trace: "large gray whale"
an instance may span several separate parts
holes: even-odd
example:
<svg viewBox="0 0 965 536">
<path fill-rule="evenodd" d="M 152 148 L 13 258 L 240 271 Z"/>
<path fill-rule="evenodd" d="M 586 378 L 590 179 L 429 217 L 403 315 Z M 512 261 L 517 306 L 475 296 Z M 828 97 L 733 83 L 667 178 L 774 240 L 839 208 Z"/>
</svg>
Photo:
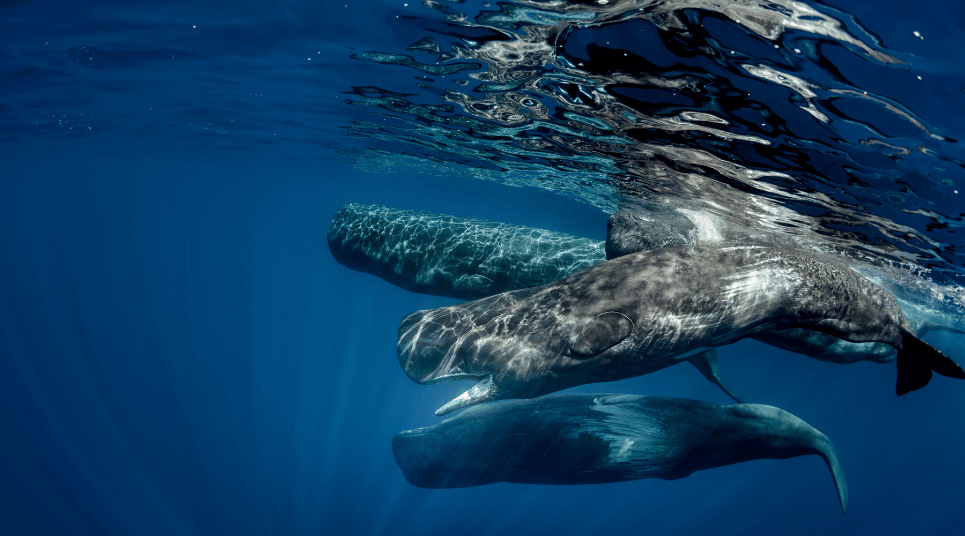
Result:
<svg viewBox="0 0 965 536">
<path fill-rule="evenodd" d="M 516 289 L 533 287 L 557 280 L 605 260 L 604 243 L 597 241 L 530 227 L 373 205 L 346 204 L 337 211 L 327 233 L 328 246 L 335 259 L 346 267 L 373 274 L 408 291 L 465 299 L 474 299 Z"/>
<path fill-rule="evenodd" d="M 694 215 L 687 219 L 683 214 L 662 214 L 658 217 L 635 210 L 625 209 L 612 214 L 608 220 L 605 249 L 608 260 L 639 252 L 667 246 L 684 246 L 698 243 L 712 236 L 711 241 L 731 244 L 748 242 L 747 236 L 733 231 L 712 218 L 690 211 Z M 754 339 L 785 350 L 805 355 L 822 361 L 846 364 L 868 361 L 879 363 L 887 363 L 897 359 L 897 350 L 888 344 L 879 342 L 850 342 L 822 332 L 800 328 L 794 328 L 753 335 Z M 898 300 L 899 305 L 912 326 L 911 332 L 920 337 L 932 331 L 943 331 L 963 333 L 961 329 L 936 321 L 937 314 L 918 305 Z M 702 230 L 695 224 L 696 219 L 704 219 Z M 750 242 L 761 241 L 761 237 L 753 237 Z"/>
<path fill-rule="evenodd" d="M 466 379 L 479 380 L 475 386 L 436 411 L 440 415 L 472 404 L 506 398 L 530 398 L 581 384 L 614 380 L 647 374 L 681 362 L 692 355 L 754 335 L 794 328 L 820 332 L 852 342 L 882 342 L 897 349 L 898 377 L 896 392 L 901 395 L 928 384 L 933 372 L 965 380 L 965 371 L 955 362 L 917 337 L 892 294 L 845 267 L 817 260 L 797 251 L 762 246 L 698 247 L 670 247 L 627 255 L 594 266 L 545 286 L 509 292 L 457 305 L 412 313 L 399 326 L 397 350 L 401 366 L 409 377 L 420 384 Z"/>
<path fill-rule="evenodd" d="M 758 459 L 783 459 L 812 454 L 822 456 L 832 473 L 842 510 L 847 512 L 848 488 L 837 450 L 826 436 L 792 414 L 772 406 L 752 404 L 720 405 L 690 400 L 650 396 L 573 394 L 557 394 L 524 401 L 512 401 L 474 407 L 431 427 L 401 432 L 393 440 L 393 454 L 408 483 L 425 488 L 456 488 L 504 482 L 538 484 L 592 484 L 654 478 L 675 480 L 702 470 Z"/>
</svg>

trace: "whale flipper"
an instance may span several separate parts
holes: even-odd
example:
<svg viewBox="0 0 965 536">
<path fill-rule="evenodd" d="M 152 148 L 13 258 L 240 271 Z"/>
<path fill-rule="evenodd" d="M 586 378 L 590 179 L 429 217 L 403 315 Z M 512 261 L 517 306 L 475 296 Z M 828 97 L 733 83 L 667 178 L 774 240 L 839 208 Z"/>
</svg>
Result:
<svg viewBox="0 0 965 536">
<path fill-rule="evenodd" d="M 930 381 L 933 371 L 941 375 L 965 380 L 965 372 L 960 365 L 944 354 L 908 331 L 902 330 L 902 348 L 898 351 L 897 359 L 898 375 L 896 389 L 896 394 L 900 396 L 923 387 Z"/>
<path fill-rule="evenodd" d="M 720 376 L 718 354 L 715 347 L 690 357 L 688 361 L 696 367 L 701 373 L 706 378 L 719 387 L 729 396 L 738 403 L 744 403 L 741 398 L 736 395 Z"/>
</svg>

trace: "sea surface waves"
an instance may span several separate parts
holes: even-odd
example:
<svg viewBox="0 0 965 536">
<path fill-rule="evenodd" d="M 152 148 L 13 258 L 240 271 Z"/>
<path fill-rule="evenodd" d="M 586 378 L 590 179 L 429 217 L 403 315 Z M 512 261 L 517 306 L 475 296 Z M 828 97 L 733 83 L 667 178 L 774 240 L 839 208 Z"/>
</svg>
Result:
<svg viewBox="0 0 965 536">
<path fill-rule="evenodd" d="M 358 156 L 374 165 L 430 166 L 499 182 L 549 188 L 607 210 L 667 205 L 707 211 L 734 226 L 768 230 L 878 266 L 903 265 L 913 271 L 933 270 L 932 278 L 960 280 L 964 277 L 961 234 L 963 161 L 952 123 L 930 124 L 901 99 L 925 75 L 912 51 L 890 49 L 852 14 L 824 5 L 787 1 L 694 1 L 599 0 L 595 2 L 525 1 L 489 4 L 428 1 L 400 16 L 400 24 L 421 27 L 425 33 L 402 49 L 356 51 L 352 59 L 405 68 L 412 74 L 388 85 L 357 85 L 347 92 L 349 105 L 378 108 L 373 114 L 351 121 L 350 133 L 371 143 Z"/>
</svg>

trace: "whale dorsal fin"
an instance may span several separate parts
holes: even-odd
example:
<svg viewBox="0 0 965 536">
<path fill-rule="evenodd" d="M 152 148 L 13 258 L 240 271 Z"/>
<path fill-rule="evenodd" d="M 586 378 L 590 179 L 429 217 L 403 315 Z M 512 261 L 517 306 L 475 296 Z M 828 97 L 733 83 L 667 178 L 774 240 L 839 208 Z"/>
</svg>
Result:
<svg viewBox="0 0 965 536">
<path fill-rule="evenodd" d="M 726 394 L 739 403 L 744 403 L 731 389 L 720 376 L 718 355 L 716 348 L 712 348 L 705 351 L 689 357 L 688 361 L 692 364 L 710 381 L 722 389 Z"/>
<path fill-rule="evenodd" d="M 633 323 L 625 314 L 611 311 L 599 314 L 583 328 L 576 341 L 570 348 L 572 356 L 579 359 L 593 357 L 623 341 L 633 330 Z"/>
</svg>

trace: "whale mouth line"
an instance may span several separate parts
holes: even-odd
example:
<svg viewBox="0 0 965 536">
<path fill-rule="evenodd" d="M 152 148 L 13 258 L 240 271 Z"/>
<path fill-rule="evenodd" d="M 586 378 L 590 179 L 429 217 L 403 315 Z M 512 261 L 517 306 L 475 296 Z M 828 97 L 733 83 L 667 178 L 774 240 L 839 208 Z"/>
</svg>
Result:
<svg viewBox="0 0 965 536">
<path fill-rule="evenodd" d="M 455 372 L 434 378 L 425 382 L 424 385 L 431 385 L 467 380 L 478 381 L 492 375 L 490 374 L 475 374 L 459 372 Z"/>
<path fill-rule="evenodd" d="M 459 374 L 460 377 L 454 379 L 479 379 L 478 383 L 450 401 L 435 411 L 435 416 L 442 416 L 454 411 L 473 405 L 493 399 L 496 391 L 491 374 L 479 375 Z"/>
</svg>

